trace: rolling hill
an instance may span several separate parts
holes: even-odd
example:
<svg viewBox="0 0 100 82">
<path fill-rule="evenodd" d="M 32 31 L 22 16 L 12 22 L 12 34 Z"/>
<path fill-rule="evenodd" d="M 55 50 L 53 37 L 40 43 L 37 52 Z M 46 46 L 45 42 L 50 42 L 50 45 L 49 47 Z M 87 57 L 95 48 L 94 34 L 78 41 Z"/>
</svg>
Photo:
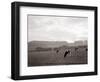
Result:
<svg viewBox="0 0 100 82">
<path fill-rule="evenodd" d="M 37 48 L 37 47 L 46 48 L 55 48 L 65 46 L 82 46 L 87 45 L 87 41 L 76 41 L 73 43 L 69 43 L 66 41 L 32 41 L 28 43 L 28 48 L 29 50 L 33 50 Z"/>
</svg>

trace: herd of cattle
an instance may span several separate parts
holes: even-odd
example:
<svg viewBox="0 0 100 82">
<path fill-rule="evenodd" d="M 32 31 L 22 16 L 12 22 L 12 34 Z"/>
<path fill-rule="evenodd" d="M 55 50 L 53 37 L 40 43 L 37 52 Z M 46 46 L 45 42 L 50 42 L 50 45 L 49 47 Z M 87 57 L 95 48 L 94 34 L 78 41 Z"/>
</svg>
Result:
<svg viewBox="0 0 100 82">
<path fill-rule="evenodd" d="M 64 59 L 67 55 L 71 54 L 71 50 L 67 50 L 69 49 L 65 50 L 64 55 Z M 56 50 L 56 53 L 59 53 L 60 51 L 61 50 Z M 75 52 L 76 51 L 80 48 L 75 48 Z M 88 51 L 87 47 L 86 49 L 85 47 L 85 51 Z"/>
</svg>

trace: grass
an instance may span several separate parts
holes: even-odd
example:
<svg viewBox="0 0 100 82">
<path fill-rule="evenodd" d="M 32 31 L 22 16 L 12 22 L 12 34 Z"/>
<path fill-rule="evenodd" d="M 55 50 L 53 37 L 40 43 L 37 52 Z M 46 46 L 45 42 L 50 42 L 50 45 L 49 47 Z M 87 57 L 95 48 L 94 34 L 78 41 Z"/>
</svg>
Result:
<svg viewBox="0 0 100 82">
<path fill-rule="evenodd" d="M 32 51 L 33 50 L 30 51 L 29 49 L 28 54 L 28 66 L 40 66 L 55 65 L 67 65 L 82 64 L 87 64 L 88 63 L 87 60 L 87 53 L 86 48 L 88 47 L 78 47 L 77 51 L 76 49 L 75 51 L 75 47 L 72 47 L 68 48 L 63 49 L 65 48 L 63 48 L 59 49 L 59 52 L 57 54 L 56 50 L 52 49 L 53 50 L 46 50 L 48 51 L 44 50 L 46 51 L 39 50 L 41 51 L 34 50 Z M 64 54 L 66 50 L 70 50 L 70 54 L 68 54 L 64 59 Z"/>
</svg>

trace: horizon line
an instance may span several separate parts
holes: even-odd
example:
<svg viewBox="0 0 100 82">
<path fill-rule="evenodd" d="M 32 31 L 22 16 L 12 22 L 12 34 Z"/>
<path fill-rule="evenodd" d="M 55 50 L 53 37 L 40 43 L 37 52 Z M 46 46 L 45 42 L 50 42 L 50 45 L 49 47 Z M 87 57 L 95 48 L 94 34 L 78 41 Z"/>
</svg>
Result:
<svg viewBox="0 0 100 82">
<path fill-rule="evenodd" d="M 70 43 L 74 43 L 78 41 L 83 41 L 81 42 L 87 41 L 89 40 L 82 40 L 70 41 L 71 42 L 67 41 L 53 41 L 52 39 L 52 42 L 63 42 Z M 29 41 L 27 42 L 38 41 L 44 41 L 42 40 L 31 40 L 33 41 Z M 49 41 L 45 40 L 44 43 L 45 41 L 50 42 L 50 39 Z"/>
</svg>

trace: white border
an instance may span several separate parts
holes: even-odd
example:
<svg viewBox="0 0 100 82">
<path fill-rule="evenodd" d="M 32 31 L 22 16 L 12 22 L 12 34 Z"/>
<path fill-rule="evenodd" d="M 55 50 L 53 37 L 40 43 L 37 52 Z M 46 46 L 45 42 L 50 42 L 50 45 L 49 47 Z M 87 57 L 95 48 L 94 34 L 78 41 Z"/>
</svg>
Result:
<svg viewBox="0 0 100 82">
<path fill-rule="evenodd" d="M 20 8 L 20 74 L 21 76 L 30 75 L 34 75 L 49 74 L 65 73 L 70 73 L 85 72 L 93 72 L 94 70 L 94 11 L 90 10 L 91 11 L 83 10 L 79 10 L 63 9 L 47 8 L 31 7 L 24 7 L 24 6 Z M 89 48 L 88 53 L 88 64 L 80 65 L 68 65 L 48 66 L 31 67 L 28 67 L 27 64 L 27 14 L 48 15 L 53 15 L 68 16 L 75 16 L 88 17 L 88 50 Z"/>
</svg>

